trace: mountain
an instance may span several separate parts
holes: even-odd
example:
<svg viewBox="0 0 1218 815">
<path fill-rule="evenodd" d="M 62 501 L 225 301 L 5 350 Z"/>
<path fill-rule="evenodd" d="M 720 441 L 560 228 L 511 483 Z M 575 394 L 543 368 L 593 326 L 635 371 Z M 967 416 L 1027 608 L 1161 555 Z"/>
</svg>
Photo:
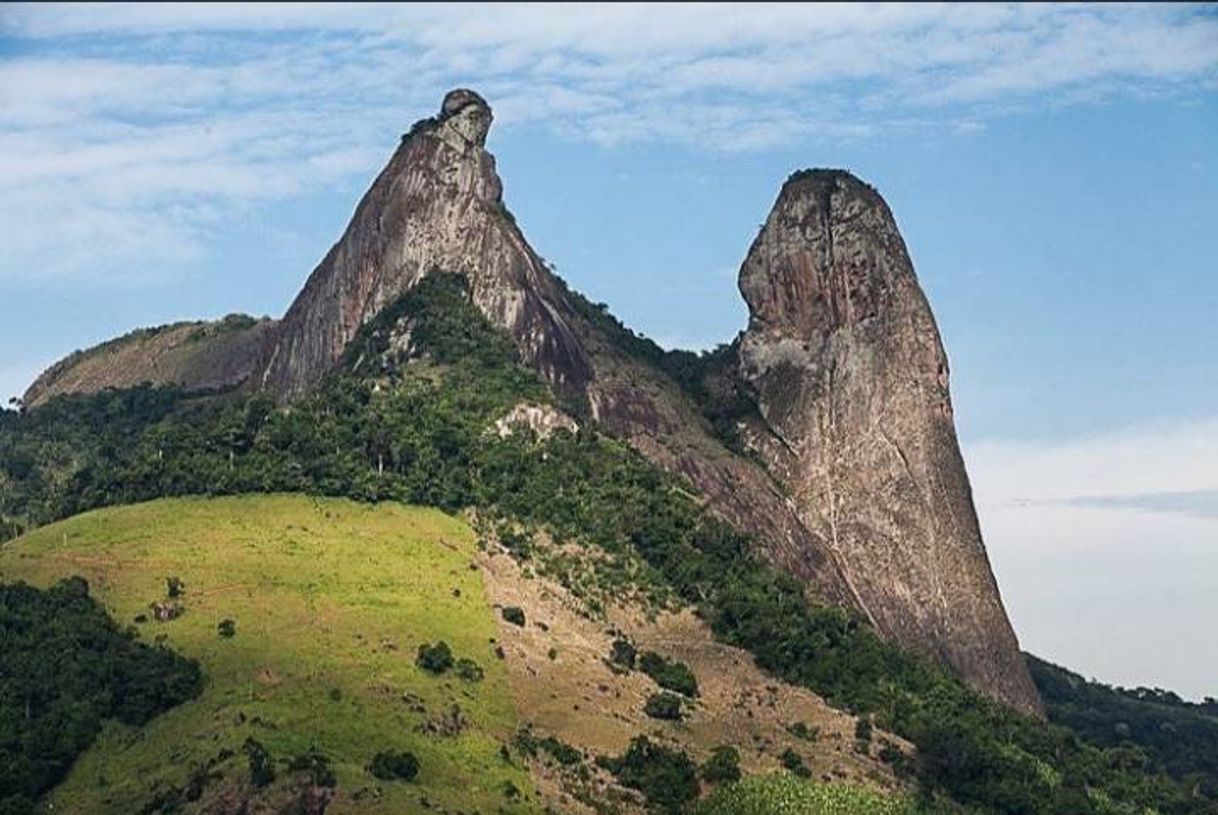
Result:
<svg viewBox="0 0 1218 815">
<path fill-rule="evenodd" d="M 796 173 L 785 185 L 741 269 L 740 287 L 750 311 L 749 326 L 726 352 L 675 375 L 672 360 L 567 289 L 531 248 L 503 203 L 501 182 L 484 143 L 494 116 L 484 99 L 468 89 L 448 93 L 438 115 L 414 125 L 359 204 L 348 228 L 311 275 L 281 321 L 238 349 L 237 375 L 216 378 L 291 401 L 311 391 L 338 363 L 359 329 L 433 271 L 462 275 L 481 314 L 511 337 L 525 362 L 537 370 L 574 413 L 627 443 L 665 469 L 689 479 L 716 513 L 755 538 L 767 556 L 828 600 L 861 613 L 885 638 L 942 661 L 984 694 L 1038 716 L 1041 708 L 988 564 L 952 422 L 946 359 L 934 322 L 891 214 L 878 193 L 843 171 Z M 205 377 L 178 380 L 187 389 Z"/>
</svg>

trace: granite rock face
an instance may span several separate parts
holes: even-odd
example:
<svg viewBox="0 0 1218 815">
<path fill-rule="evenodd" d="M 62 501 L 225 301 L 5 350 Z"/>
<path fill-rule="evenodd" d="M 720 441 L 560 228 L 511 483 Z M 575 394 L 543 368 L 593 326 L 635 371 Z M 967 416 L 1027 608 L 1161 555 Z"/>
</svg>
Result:
<svg viewBox="0 0 1218 815">
<path fill-rule="evenodd" d="M 1020 654 L 987 559 L 952 418 L 947 361 L 933 317 L 889 208 L 875 191 L 846 172 L 806 170 L 787 182 L 740 270 L 739 286 L 750 310 L 749 326 L 739 340 L 739 373 L 755 397 L 760 416 L 748 430 L 750 442 L 775 478 L 788 486 L 802 522 L 820 538 L 842 570 L 851 600 L 891 639 L 942 659 L 981 690 L 1028 711 L 1039 711 L 1039 701 Z"/>
<path fill-rule="evenodd" d="M 529 361 L 559 390 L 579 389 L 588 379 L 589 363 L 554 303 L 561 298 L 558 288 L 505 210 L 494 158 L 483 146 L 493 117 L 488 104 L 472 90 L 454 90 L 445 97 L 440 115 L 415 125 L 361 201 L 343 236 L 316 268 L 289 309 L 258 367 L 257 386 L 289 399 L 307 391 L 331 369 L 360 326 L 432 271 L 462 274 L 469 280 L 475 304 L 495 323 L 508 329 Z"/>
<path fill-rule="evenodd" d="M 59 395 L 96 393 L 107 388 L 128 388 L 147 383 L 158 386 L 174 385 L 190 392 L 215 393 L 240 387 L 249 379 L 268 340 L 274 335 L 275 320 L 258 320 L 240 315 L 231 315 L 215 322 L 187 322 L 140 330 L 68 356 L 42 373 L 27 390 L 21 400 L 26 407 L 36 407 Z"/>
<path fill-rule="evenodd" d="M 821 598 L 852 608 L 869 618 L 882 636 L 941 660 L 980 691 L 1013 706 L 1039 715 L 1041 708 L 990 571 L 953 427 L 945 358 L 936 327 L 888 208 L 876 192 L 844 172 L 805 171 L 790 178 L 741 269 L 740 288 L 750 310 L 750 324 L 733 345 L 718 386 L 743 393 L 750 407 L 736 422 L 748 456 L 724 441 L 694 397 L 645 355 L 641 356 L 576 299 L 530 247 L 502 202 L 502 185 L 485 142 L 493 116 L 485 101 L 469 89 L 447 94 L 438 115 L 414 125 L 360 203 L 340 240 L 317 266 L 282 320 L 243 346 L 239 380 L 288 401 L 308 392 L 335 366 L 360 327 L 433 271 L 464 274 L 475 306 L 513 338 L 523 357 L 571 404 L 586 406 L 579 419 L 623 440 L 660 466 L 691 480 L 710 509 L 755 538 L 763 556 L 805 581 Z"/>
</svg>

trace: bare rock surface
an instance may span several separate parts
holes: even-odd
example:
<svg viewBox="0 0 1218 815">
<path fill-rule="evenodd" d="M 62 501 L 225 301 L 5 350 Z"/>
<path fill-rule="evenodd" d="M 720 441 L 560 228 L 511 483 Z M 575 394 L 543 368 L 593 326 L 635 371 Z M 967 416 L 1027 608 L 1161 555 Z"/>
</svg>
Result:
<svg viewBox="0 0 1218 815">
<path fill-rule="evenodd" d="M 588 380 L 589 364 L 559 308 L 560 291 L 507 213 L 493 156 L 485 150 L 485 139 L 492 120 L 491 109 L 479 95 L 466 89 L 448 93 L 438 116 L 414 126 L 359 205 L 343 236 L 316 268 L 289 309 L 260 366 L 259 387 L 289 398 L 306 392 L 332 368 L 361 325 L 433 271 L 462 274 L 470 281 L 474 302 L 496 324 L 507 328 L 520 346 L 523 354 L 559 390 L 577 389 Z"/>
<path fill-rule="evenodd" d="M 26 407 L 35 407 L 58 395 L 95 393 L 108 388 L 130 388 L 146 383 L 160 386 L 175 385 L 189 391 L 212 392 L 227 390 L 242 385 L 254 370 L 264 344 L 271 335 L 276 322 L 268 319 L 257 320 L 237 315 L 213 322 L 188 322 L 140 330 L 66 357 L 39 376 L 22 397 Z"/>
<path fill-rule="evenodd" d="M 986 556 L 952 417 L 947 361 L 933 317 L 889 208 L 873 189 L 844 171 L 799 172 L 788 181 L 741 268 L 739 285 L 750 311 L 750 325 L 739 341 L 740 375 L 754 393 L 761 417 L 750 430 L 753 447 L 776 478 L 789 487 L 800 518 L 824 543 L 843 572 L 853 602 L 890 638 L 942 659 L 980 689 L 1029 711 L 1040 710 L 1037 695 L 1021 658 Z"/>
</svg>

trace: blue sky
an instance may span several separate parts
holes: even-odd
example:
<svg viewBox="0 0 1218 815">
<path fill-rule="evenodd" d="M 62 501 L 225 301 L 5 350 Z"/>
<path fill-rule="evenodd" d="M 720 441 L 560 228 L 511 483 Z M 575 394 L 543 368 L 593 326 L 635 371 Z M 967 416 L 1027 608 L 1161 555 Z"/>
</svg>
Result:
<svg viewBox="0 0 1218 815">
<path fill-rule="evenodd" d="M 1218 183 L 1218 15 L 1214 6 L 1058 6 L 373 7 L 369 6 L 0 6 L 0 216 L 8 240 L 0 264 L 0 392 L 12 396 L 56 357 L 138 326 L 239 311 L 278 315 L 343 227 L 360 195 L 412 121 L 434 113 L 445 90 L 462 84 L 481 90 L 497 113 L 491 138 L 510 205 L 532 243 L 571 283 L 662 344 L 702 348 L 730 339 L 746 320 L 734 274 L 787 173 L 804 166 L 843 166 L 877 186 L 895 212 L 950 351 L 958 422 L 995 568 L 1024 645 L 1111 681 L 1171 685 L 1193 695 L 1218 694 L 1204 668 L 1218 663 L 1218 646 L 1200 622 L 1218 613 Z"/>
</svg>

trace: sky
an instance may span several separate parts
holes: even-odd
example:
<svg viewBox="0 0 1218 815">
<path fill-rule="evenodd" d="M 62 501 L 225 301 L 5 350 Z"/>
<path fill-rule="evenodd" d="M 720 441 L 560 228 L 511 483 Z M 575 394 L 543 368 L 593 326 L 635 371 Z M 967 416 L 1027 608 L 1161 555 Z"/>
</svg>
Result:
<svg viewBox="0 0 1218 815">
<path fill-rule="evenodd" d="M 360 196 L 413 121 L 436 113 L 445 90 L 464 85 L 482 92 L 496 113 L 490 139 L 511 208 L 532 244 L 572 284 L 666 347 L 706 348 L 731 339 L 747 320 L 734 277 L 787 174 L 808 166 L 845 167 L 877 187 L 895 213 L 948 349 L 958 426 L 992 563 L 1023 647 L 1109 683 L 1170 687 L 1193 698 L 1218 692 L 1218 283 L 1218 5 L 497 6 L 17 5 L 0 5 L 0 394 L 17 396 L 44 367 L 66 354 L 137 327 L 238 312 L 279 315 L 346 224 Z"/>
</svg>

